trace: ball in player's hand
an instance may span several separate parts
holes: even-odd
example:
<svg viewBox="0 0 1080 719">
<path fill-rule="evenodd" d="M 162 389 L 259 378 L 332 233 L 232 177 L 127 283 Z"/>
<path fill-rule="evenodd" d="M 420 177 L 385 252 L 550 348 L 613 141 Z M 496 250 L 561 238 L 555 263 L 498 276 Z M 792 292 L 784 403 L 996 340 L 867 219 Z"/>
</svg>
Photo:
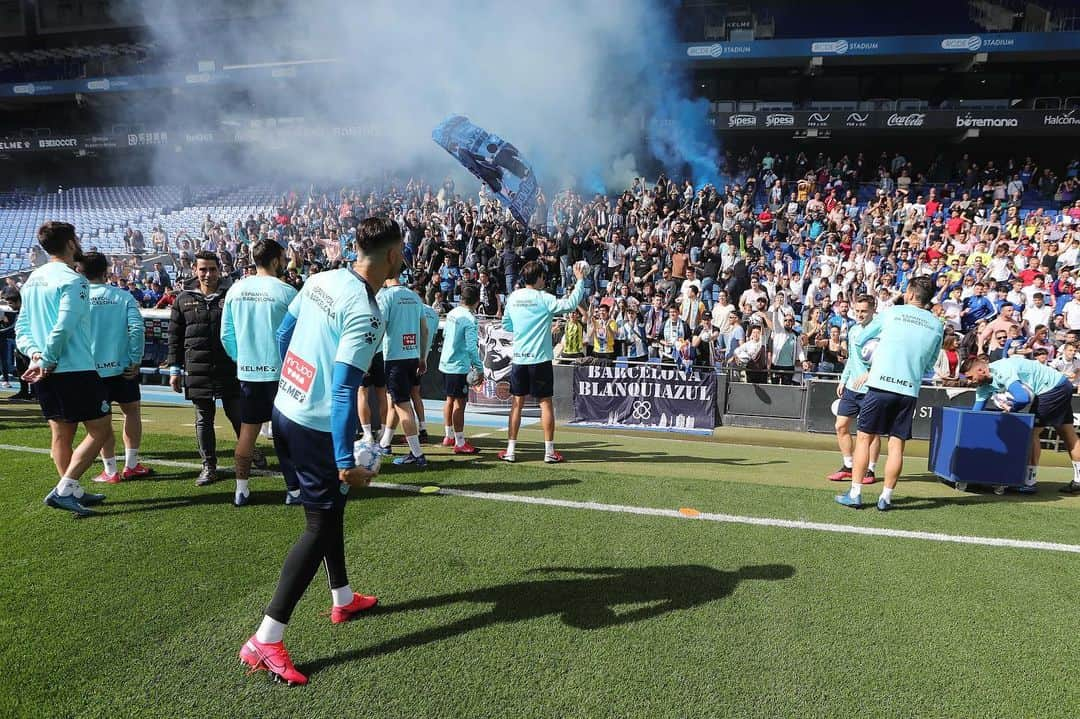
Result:
<svg viewBox="0 0 1080 719">
<path fill-rule="evenodd" d="M 876 338 L 872 338 L 861 345 L 860 354 L 862 361 L 867 365 L 871 365 L 873 357 L 880 341 Z"/>
<path fill-rule="evenodd" d="M 584 260 L 580 260 L 575 262 L 573 268 L 577 276 L 582 278 L 588 275 L 590 270 L 589 264 Z"/>
<path fill-rule="evenodd" d="M 382 452 L 373 444 L 360 441 L 356 441 L 354 445 L 353 455 L 356 466 L 374 473 L 378 473 L 382 457 Z"/>
<path fill-rule="evenodd" d="M 996 393 L 992 396 L 992 400 L 996 407 L 1002 411 L 1007 412 L 1013 408 L 1014 403 L 1014 399 L 1010 392 L 1004 392 Z"/>
</svg>

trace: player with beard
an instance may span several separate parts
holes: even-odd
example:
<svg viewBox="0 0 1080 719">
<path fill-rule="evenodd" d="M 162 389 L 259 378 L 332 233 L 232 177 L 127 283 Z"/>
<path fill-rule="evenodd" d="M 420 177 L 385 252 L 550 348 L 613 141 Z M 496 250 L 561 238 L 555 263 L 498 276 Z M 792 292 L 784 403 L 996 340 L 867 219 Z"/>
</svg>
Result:
<svg viewBox="0 0 1080 719">
<path fill-rule="evenodd" d="M 18 350 L 32 360 L 23 380 L 36 385 L 38 401 L 51 429 L 51 456 L 61 479 L 44 500 L 47 506 L 86 516 L 95 513 L 86 507 L 104 500 L 105 495 L 85 492 L 79 482 L 83 473 L 89 468 L 111 434 L 109 402 L 105 385 L 96 370 L 90 335 L 90 290 L 88 280 L 73 269 L 84 257 L 73 224 L 51 221 L 39 227 L 37 241 L 49 256 L 49 261 L 32 273 L 22 287 L 22 310 L 16 322 L 16 343 Z M 79 423 L 85 426 L 87 435 L 74 451 L 72 445 Z"/>
<path fill-rule="evenodd" d="M 266 670 L 278 679 L 293 684 L 305 684 L 308 678 L 297 671 L 281 639 L 291 615 L 322 563 L 326 569 L 333 601 L 330 618 L 333 623 L 344 622 L 377 603 L 377 598 L 354 593 L 349 585 L 345 566 L 344 523 L 345 498 L 349 487 L 367 487 L 375 473 L 356 466 L 353 451 L 357 420 L 357 397 L 362 378 L 380 345 L 384 328 L 374 289 L 382 286 L 387 277 L 396 277 L 402 268 L 403 244 L 400 227 L 392 220 L 370 217 L 359 224 L 355 242 L 358 258 L 351 267 L 313 275 L 294 299 L 277 333 L 282 369 L 272 420 L 274 445 L 285 477 L 299 485 L 307 526 L 285 558 L 278 585 L 257 632 L 240 648 L 240 660 L 255 670 Z"/>
</svg>

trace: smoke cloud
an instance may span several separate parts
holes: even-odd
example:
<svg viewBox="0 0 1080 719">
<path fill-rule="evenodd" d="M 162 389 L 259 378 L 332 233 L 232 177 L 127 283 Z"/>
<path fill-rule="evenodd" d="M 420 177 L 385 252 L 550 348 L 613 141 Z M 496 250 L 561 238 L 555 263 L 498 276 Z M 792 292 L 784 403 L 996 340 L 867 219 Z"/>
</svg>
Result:
<svg viewBox="0 0 1080 719">
<path fill-rule="evenodd" d="M 672 4 L 655 0 L 553 0 L 541 3 L 513 3 L 478 0 L 463 4 L 410 0 L 370 0 L 358 4 L 334 0 L 276 0 L 281 13 L 244 23 L 219 23 L 195 31 L 182 29 L 193 8 L 189 0 L 160 0 L 146 19 L 151 39 L 167 53 L 190 57 L 194 47 L 221 66 L 214 49 L 226 48 L 240 63 L 337 58 L 334 64 L 299 67 L 297 78 L 273 80 L 244 89 L 212 85 L 193 87 L 170 96 L 163 110 L 173 128 L 225 127 L 228 132 L 246 132 L 257 117 L 303 117 L 309 122 L 358 127 L 351 137 L 306 138 L 294 143 L 264 140 L 193 155 L 193 150 L 166 146 L 154 150 L 153 181 L 263 181 L 287 178 L 341 179 L 378 176 L 387 171 L 420 175 L 432 180 L 448 175 L 464 176 L 454 160 L 431 141 L 430 132 L 446 116 L 457 112 L 514 143 L 533 164 L 546 192 L 570 185 L 597 192 L 626 188 L 636 174 L 660 166 L 676 177 L 690 176 L 696 184 L 718 180 L 720 155 L 714 131 L 706 122 L 705 102 L 688 97 L 686 70 L 677 63 Z"/>
</svg>

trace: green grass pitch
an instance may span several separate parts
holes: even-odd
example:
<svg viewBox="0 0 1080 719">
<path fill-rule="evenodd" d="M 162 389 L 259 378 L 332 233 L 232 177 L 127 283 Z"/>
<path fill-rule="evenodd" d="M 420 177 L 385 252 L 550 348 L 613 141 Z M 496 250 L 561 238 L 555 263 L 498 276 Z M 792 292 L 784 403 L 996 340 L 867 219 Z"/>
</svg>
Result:
<svg viewBox="0 0 1080 719">
<path fill-rule="evenodd" d="M 49 456 L 10 447 L 47 448 L 47 430 L 32 407 L 0 406 L 0 678 L 0 717 L 649 717 L 1073 717 L 1080 706 L 1080 648 L 1076 639 L 1080 555 L 630 514 L 376 489 L 354 491 L 347 510 L 347 553 L 352 587 L 381 597 L 376 611 L 336 627 L 323 615 L 331 601 L 321 573 L 301 602 L 285 637 L 293 658 L 312 681 L 307 687 L 284 687 L 239 666 L 236 651 L 255 628 L 273 590 L 284 554 L 303 526 L 300 510 L 284 506 L 281 478 L 255 478 L 251 507 L 233 508 L 231 477 L 204 489 L 193 486 L 197 468 L 157 465 L 156 477 L 109 487 L 100 516 L 79 521 L 40 503 L 55 479 Z M 430 447 L 431 468 L 423 472 L 385 466 L 379 481 L 538 497 L 979 536 L 1080 544 L 1080 498 L 1060 497 L 1057 490 L 1072 474 L 1060 456 L 1045 455 L 1041 492 L 1032 498 L 955 493 L 925 473 L 924 448 L 914 445 L 893 513 L 847 510 L 831 502 L 840 486 L 822 479 L 838 462 L 829 437 L 720 429 L 711 441 L 559 429 L 558 444 L 569 463 L 545 467 L 536 430 L 522 431 L 516 466 L 495 459 L 505 433 L 479 429 L 480 458 L 458 457 Z M 195 462 L 190 409 L 146 408 L 145 461 Z"/>
</svg>

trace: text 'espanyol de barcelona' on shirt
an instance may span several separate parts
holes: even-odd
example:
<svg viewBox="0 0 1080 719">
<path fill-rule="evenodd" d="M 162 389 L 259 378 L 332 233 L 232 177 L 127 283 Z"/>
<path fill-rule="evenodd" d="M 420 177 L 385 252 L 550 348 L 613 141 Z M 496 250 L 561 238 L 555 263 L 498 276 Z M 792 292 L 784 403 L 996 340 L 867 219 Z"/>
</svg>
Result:
<svg viewBox="0 0 1080 719">
<path fill-rule="evenodd" d="M 443 347 L 438 371 L 444 374 L 466 374 L 473 368 L 482 369 L 483 365 L 479 352 L 478 321 L 475 315 L 464 306 L 457 306 L 447 314 L 443 331 Z"/>
<path fill-rule="evenodd" d="M 420 297 L 412 290 L 402 285 L 381 288 L 377 294 L 377 302 L 385 323 L 385 333 L 382 346 L 385 361 L 420 359 L 420 325 L 423 313 L 423 303 Z"/>
<path fill-rule="evenodd" d="M 89 312 L 89 282 L 64 262 L 50 262 L 33 271 L 21 289 L 22 309 L 16 322 L 16 341 L 18 350 L 28 357 L 40 352 L 43 365 L 57 373 L 93 371 L 95 366 L 90 339 Z"/>
<path fill-rule="evenodd" d="M 585 298 L 585 283 L 579 280 L 573 291 L 561 300 L 546 292 L 525 287 L 514 291 L 508 298 L 504 309 L 503 328 L 513 333 L 513 363 L 521 365 L 536 364 L 553 361 L 553 348 L 551 332 L 551 321 L 554 316 L 565 314 L 577 307 Z"/>
<path fill-rule="evenodd" d="M 892 307 L 877 315 L 865 329 L 861 338 L 862 344 L 874 337 L 879 337 L 879 344 L 875 350 L 866 384 L 872 388 L 917 398 L 923 376 L 934 367 L 942 343 L 943 327 L 940 321 L 929 311 L 910 305 L 900 305 Z"/>
<path fill-rule="evenodd" d="M 237 364 L 239 380 L 246 382 L 276 382 L 280 374 L 281 360 L 274 336 L 297 293 L 293 287 L 277 278 L 268 276 L 246 277 L 229 288 L 223 304 L 221 327 L 221 341 L 226 352 Z"/>
<path fill-rule="evenodd" d="M 90 289 L 90 328 L 91 346 L 98 374 L 103 378 L 117 376 L 123 373 L 128 367 L 140 365 L 145 345 L 144 322 L 138 306 L 130 292 L 107 284 L 91 284 Z"/>
<path fill-rule="evenodd" d="M 343 362 L 367 373 L 373 357 L 379 349 L 383 334 L 382 317 L 374 296 L 364 281 L 351 268 L 318 273 L 308 280 L 289 306 L 289 314 L 298 318 L 282 366 L 275 408 L 290 420 L 313 430 L 331 433 L 332 375 L 334 363 Z"/>
</svg>

